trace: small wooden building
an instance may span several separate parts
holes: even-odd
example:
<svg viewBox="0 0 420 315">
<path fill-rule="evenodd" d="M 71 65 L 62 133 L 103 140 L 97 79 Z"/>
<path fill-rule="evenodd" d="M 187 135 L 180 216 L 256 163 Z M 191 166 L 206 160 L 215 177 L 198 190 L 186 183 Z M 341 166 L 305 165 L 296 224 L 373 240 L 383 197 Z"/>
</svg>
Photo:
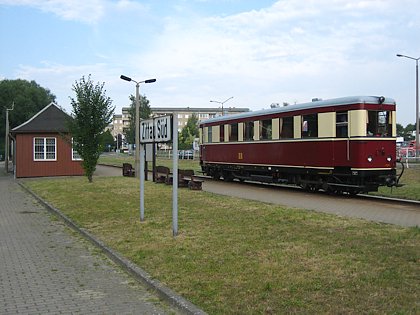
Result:
<svg viewBox="0 0 420 315">
<path fill-rule="evenodd" d="M 70 116 L 63 111 L 56 104 L 51 103 L 27 121 L 19 126 L 11 130 L 15 143 L 15 155 L 14 159 L 15 167 L 15 178 L 28 177 L 67 176 L 83 175 L 84 171 L 82 167 L 80 158 L 76 152 L 72 150 L 71 140 L 66 123 Z"/>
</svg>

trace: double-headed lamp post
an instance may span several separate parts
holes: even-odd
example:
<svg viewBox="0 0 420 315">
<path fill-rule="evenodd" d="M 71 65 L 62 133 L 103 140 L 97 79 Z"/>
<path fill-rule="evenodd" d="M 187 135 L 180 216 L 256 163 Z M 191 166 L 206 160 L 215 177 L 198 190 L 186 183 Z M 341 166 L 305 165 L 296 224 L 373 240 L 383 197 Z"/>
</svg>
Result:
<svg viewBox="0 0 420 315">
<path fill-rule="evenodd" d="M 140 170 L 140 155 L 139 151 L 140 143 L 139 139 L 140 133 L 139 135 L 140 129 L 140 121 L 139 123 L 140 117 L 140 102 L 139 87 L 141 83 L 152 83 L 156 82 L 156 79 L 150 79 L 142 81 L 136 81 L 127 76 L 121 75 L 120 77 L 121 79 L 129 82 L 131 81 L 135 83 L 136 83 L 136 100 L 135 117 L 135 147 L 136 145 L 135 152 L 135 173 L 136 177 L 139 177 L 142 170 Z"/>
<path fill-rule="evenodd" d="M 398 57 L 402 57 L 414 60 L 416 61 L 416 116 L 415 114 L 416 120 L 416 132 L 415 136 L 416 142 L 415 155 L 416 159 L 419 155 L 420 146 L 419 143 L 419 83 L 418 66 L 418 62 L 420 58 L 416 58 L 400 54 L 395 55 Z"/>
<path fill-rule="evenodd" d="M 212 102 L 216 103 L 221 104 L 222 116 L 224 115 L 224 107 L 223 107 L 226 102 L 233 98 L 233 97 L 234 96 L 230 97 L 224 101 L 223 102 L 212 100 L 209 101 Z"/>
</svg>

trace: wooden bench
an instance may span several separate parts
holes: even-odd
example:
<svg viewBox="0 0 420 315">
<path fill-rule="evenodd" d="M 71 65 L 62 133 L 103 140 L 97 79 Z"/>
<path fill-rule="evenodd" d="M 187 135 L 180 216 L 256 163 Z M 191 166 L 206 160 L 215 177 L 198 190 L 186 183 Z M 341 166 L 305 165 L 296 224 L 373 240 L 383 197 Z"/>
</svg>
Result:
<svg viewBox="0 0 420 315">
<path fill-rule="evenodd" d="M 202 184 L 203 180 L 200 179 L 194 175 L 194 171 L 192 170 L 183 170 L 179 169 L 178 172 L 178 187 L 187 187 L 193 190 L 201 190 L 202 188 Z M 166 184 L 172 184 L 173 182 L 173 174 L 169 174 L 169 179 Z"/>
<path fill-rule="evenodd" d="M 202 186 L 203 180 L 194 175 L 194 171 L 192 170 L 181 170 L 179 177 L 180 186 L 185 187 L 187 187 L 192 190 L 202 190 Z"/>
<path fill-rule="evenodd" d="M 168 167 L 162 166 L 156 166 L 155 171 L 155 182 L 158 183 L 167 183 L 169 180 L 170 174 L 170 170 Z"/>
<path fill-rule="evenodd" d="M 132 164 L 128 163 L 123 163 L 122 174 L 123 176 L 134 177 L 135 175 L 135 171 L 132 166 Z"/>
</svg>

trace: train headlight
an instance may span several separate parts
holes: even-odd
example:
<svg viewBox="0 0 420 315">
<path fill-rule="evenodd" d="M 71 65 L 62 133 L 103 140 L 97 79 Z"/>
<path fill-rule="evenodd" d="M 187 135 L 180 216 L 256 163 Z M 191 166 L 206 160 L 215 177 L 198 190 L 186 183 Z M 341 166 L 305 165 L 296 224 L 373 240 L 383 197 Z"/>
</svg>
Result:
<svg viewBox="0 0 420 315">
<path fill-rule="evenodd" d="M 373 157 L 372 156 L 368 156 L 367 160 L 369 161 L 367 162 L 372 162 L 373 161 Z"/>
<path fill-rule="evenodd" d="M 389 162 L 393 161 L 392 160 L 392 156 L 388 156 L 386 160 Z"/>
</svg>

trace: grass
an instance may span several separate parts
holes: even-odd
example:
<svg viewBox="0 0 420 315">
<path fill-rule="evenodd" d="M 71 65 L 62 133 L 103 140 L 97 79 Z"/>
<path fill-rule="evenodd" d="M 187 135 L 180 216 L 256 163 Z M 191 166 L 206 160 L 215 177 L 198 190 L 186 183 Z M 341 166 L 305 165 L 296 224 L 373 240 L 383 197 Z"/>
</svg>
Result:
<svg viewBox="0 0 420 315">
<path fill-rule="evenodd" d="M 420 311 L 420 228 L 405 228 L 295 209 L 185 189 L 179 189 L 179 237 L 173 238 L 171 227 L 172 191 L 170 186 L 145 182 L 145 222 L 139 222 L 138 198 L 138 182 L 135 178 L 112 177 L 95 179 L 92 185 L 83 178 L 51 179 L 25 182 L 30 188 L 123 255 L 144 268 L 153 276 L 211 314 L 347 313 L 379 313 L 414 314 Z"/>
<path fill-rule="evenodd" d="M 404 186 L 396 188 L 380 187 L 379 192 L 374 194 L 384 196 L 398 198 L 414 200 L 420 201 L 420 168 L 417 164 L 415 167 L 412 166 L 404 171 L 403 175 L 401 178 L 400 183 L 404 185 Z"/>
</svg>

